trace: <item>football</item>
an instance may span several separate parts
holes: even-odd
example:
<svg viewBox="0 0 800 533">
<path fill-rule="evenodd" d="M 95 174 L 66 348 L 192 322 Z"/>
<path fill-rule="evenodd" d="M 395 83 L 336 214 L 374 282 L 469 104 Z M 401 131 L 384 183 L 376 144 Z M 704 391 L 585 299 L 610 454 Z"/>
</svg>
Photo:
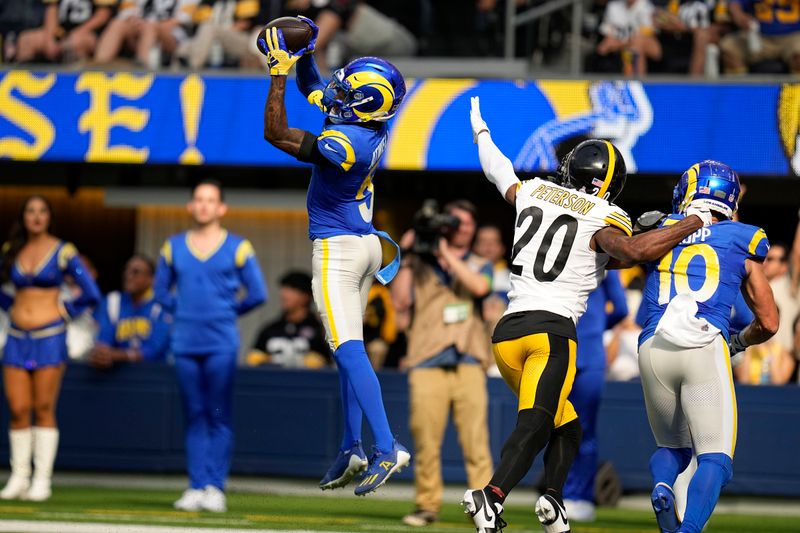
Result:
<svg viewBox="0 0 800 533">
<path fill-rule="evenodd" d="M 267 24 L 259 33 L 257 39 L 257 47 L 265 56 L 268 52 L 266 41 L 266 31 L 274 27 L 280 29 L 283 35 L 286 45 L 290 52 L 296 52 L 306 47 L 309 43 L 313 35 L 311 27 L 305 22 L 295 17 L 280 17 Z"/>
</svg>

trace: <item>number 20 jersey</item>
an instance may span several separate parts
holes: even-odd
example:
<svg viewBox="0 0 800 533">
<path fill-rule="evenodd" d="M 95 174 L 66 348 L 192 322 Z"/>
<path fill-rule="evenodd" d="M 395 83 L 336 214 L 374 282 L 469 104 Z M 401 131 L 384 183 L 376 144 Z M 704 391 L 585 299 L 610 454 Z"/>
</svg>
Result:
<svg viewBox="0 0 800 533">
<path fill-rule="evenodd" d="M 745 264 L 746 258 L 761 262 L 765 258 L 770 245 L 763 229 L 738 222 L 724 221 L 702 228 L 685 239 L 671 251 L 660 259 L 647 265 L 647 276 L 640 315 L 643 328 L 639 338 L 640 345 L 652 336 L 670 301 L 678 294 L 690 293 L 698 303 L 697 317 L 704 318 L 721 332 L 727 341 L 729 337 L 731 310 L 741 290 L 741 284 L 746 275 Z M 682 219 L 683 215 L 672 214 L 662 224 L 671 225 Z"/>
<path fill-rule="evenodd" d="M 588 295 L 599 285 L 610 256 L 590 249 L 591 238 L 599 230 L 609 225 L 618 228 L 629 236 L 633 233 L 629 216 L 618 207 L 601 198 L 559 186 L 539 178 L 521 182 L 517 192 L 516 203 L 517 216 L 511 264 L 511 280 L 510 302 L 506 314 L 528 311 L 547 311 L 571 319 L 575 324 L 585 311 Z"/>
</svg>

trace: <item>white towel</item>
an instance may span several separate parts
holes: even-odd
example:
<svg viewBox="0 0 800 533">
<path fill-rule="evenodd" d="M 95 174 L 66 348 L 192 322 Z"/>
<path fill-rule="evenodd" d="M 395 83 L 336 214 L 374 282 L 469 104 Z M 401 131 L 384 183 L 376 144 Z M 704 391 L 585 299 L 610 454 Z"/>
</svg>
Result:
<svg viewBox="0 0 800 533">
<path fill-rule="evenodd" d="M 679 294 L 671 300 L 666 309 L 656 328 L 655 335 L 659 336 L 665 340 L 681 348 L 700 348 L 708 345 L 720 334 L 720 330 L 711 324 L 706 319 L 697 317 L 698 307 L 697 302 L 691 294 Z"/>
</svg>

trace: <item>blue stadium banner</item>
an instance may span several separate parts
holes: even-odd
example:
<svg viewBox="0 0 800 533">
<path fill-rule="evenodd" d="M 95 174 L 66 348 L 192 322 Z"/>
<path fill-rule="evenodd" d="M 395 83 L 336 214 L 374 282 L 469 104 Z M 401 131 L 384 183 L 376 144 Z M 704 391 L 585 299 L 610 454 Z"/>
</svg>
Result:
<svg viewBox="0 0 800 533">
<path fill-rule="evenodd" d="M 418 170 L 478 170 L 479 164 L 468 121 L 469 97 L 480 96 L 482 109 L 496 143 L 523 173 L 555 169 L 558 145 L 589 136 L 609 139 L 619 147 L 631 172 L 680 173 L 696 161 L 708 158 L 722 160 L 744 174 L 800 175 L 800 84 L 747 84 L 665 83 L 630 81 L 486 81 L 472 79 L 423 79 L 411 81 L 405 103 L 395 121 L 383 166 L 391 169 Z M 0 72 L 0 159 L 95 162 L 288 166 L 302 165 L 263 141 L 263 108 L 269 83 L 266 76 L 167 74 L 119 72 L 60 72 L 9 70 Z M 288 90 L 287 107 L 290 125 L 314 132 L 321 129 L 322 116 L 296 90 Z"/>
</svg>

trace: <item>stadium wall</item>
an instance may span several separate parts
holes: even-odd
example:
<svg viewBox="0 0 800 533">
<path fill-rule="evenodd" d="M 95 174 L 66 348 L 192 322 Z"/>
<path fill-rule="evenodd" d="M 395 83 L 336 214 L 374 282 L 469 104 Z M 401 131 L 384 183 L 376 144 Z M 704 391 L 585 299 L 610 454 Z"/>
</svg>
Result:
<svg viewBox="0 0 800 533">
<path fill-rule="evenodd" d="M 99 371 L 83 365 L 71 365 L 66 374 L 58 407 L 61 444 L 57 462 L 57 469 L 152 472 L 182 472 L 184 468 L 182 416 L 172 366 L 157 364 L 118 367 L 110 371 Z M 274 369 L 241 369 L 237 377 L 234 415 L 236 442 L 233 470 L 235 474 L 318 478 L 336 454 L 342 421 L 338 393 L 338 379 L 334 371 L 297 371 Z M 738 494 L 800 496 L 800 466 L 793 443 L 800 442 L 800 426 L 794 422 L 800 417 L 800 388 L 738 386 L 739 430 L 734 479 L 725 491 Z M 639 383 L 608 382 L 599 421 L 600 458 L 612 461 L 627 491 L 649 490 L 648 459 L 655 446 L 649 430 Z M 516 400 L 500 379 L 489 379 L 491 445 L 496 461 L 504 439 L 512 430 L 516 420 Z M 390 422 L 402 442 L 412 443 L 408 428 L 408 388 L 405 373 L 382 373 L 380 377 Z M 465 475 L 455 430 L 448 427 L 442 457 L 445 479 L 450 482 L 464 482 Z M 8 460 L 7 439 L 0 439 L 0 463 Z M 5 404 L 0 413 L 0 427 L 7 427 L 8 413 Z M 533 483 L 540 470 L 538 465 L 524 482 Z M 412 478 L 411 468 L 400 475 L 407 480 Z"/>
</svg>

